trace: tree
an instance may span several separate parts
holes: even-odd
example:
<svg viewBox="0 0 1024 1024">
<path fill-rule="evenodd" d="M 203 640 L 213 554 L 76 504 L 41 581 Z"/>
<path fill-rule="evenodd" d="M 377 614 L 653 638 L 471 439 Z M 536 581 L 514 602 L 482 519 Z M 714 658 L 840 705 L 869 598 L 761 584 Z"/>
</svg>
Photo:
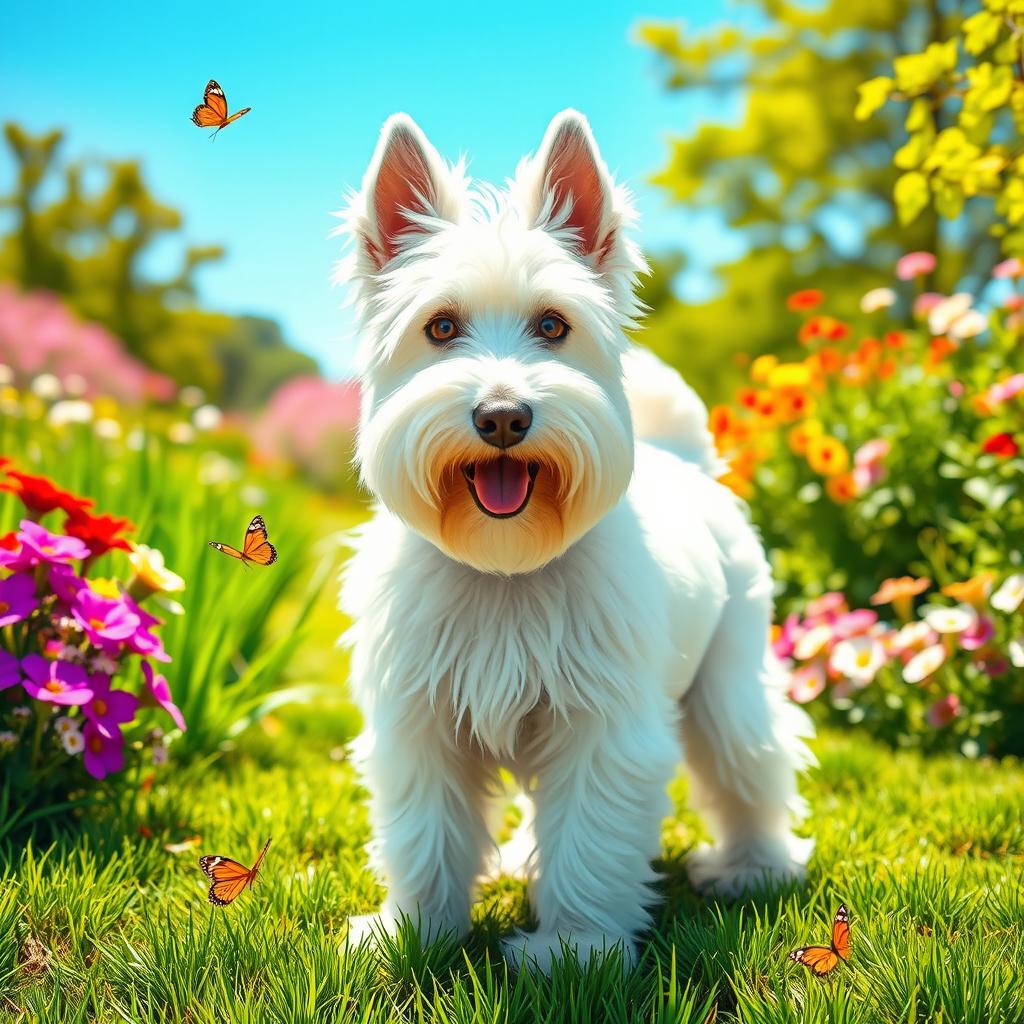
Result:
<svg viewBox="0 0 1024 1024">
<path fill-rule="evenodd" d="M 923 4 L 905 0 L 835 0 L 809 10 L 777 0 L 758 0 L 765 27 L 749 32 L 729 27 L 690 39 L 677 24 L 644 23 L 638 37 L 662 59 L 667 88 L 717 96 L 740 89 L 746 99 L 738 125 L 704 124 L 690 137 L 673 140 L 667 165 L 652 179 L 685 209 L 717 209 L 728 227 L 743 238 L 747 251 L 739 260 L 719 268 L 721 292 L 709 301 L 686 307 L 662 278 L 679 264 L 656 259 L 654 280 L 647 287 L 657 300 L 642 338 L 712 397 L 722 396 L 738 378 L 733 366 L 746 353 L 777 351 L 791 335 L 791 324 L 782 321 L 786 295 L 811 286 L 827 291 L 832 309 L 854 309 L 862 293 L 888 281 L 894 261 L 907 250 L 924 249 L 943 254 L 931 288 L 951 288 L 962 275 L 992 264 L 995 249 L 976 225 L 943 226 L 930 209 L 906 227 L 899 223 L 892 196 L 898 172 L 890 161 L 905 138 L 900 111 L 886 108 L 868 120 L 854 119 L 860 85 L 890 69 L 895 56 L 944 37 L 947 21 L 958 18 L 957 4 L 933 0 Z"/>
</svg>

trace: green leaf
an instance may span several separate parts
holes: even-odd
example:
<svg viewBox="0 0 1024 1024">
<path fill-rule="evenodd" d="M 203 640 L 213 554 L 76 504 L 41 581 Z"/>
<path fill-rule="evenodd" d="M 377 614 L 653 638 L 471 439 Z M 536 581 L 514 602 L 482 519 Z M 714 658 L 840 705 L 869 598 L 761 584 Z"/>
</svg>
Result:
<svg viewBox="0 0 1024 1024">
<path fill-rule="evenodd" d="M 867 120 L 884 105 L 888 98 L 894 84 L 893 78 L 885 76 L 879 76 L 865 82 L 858 87 L 858 101 L 854 115 L 856 120 L 861 121 Z"/>
<path fill-rule="evenodd" d="M 911 171 L 902 175 L 896 182 L 894 188 L 894 198 L 901 224 L 906 225 L 914 221 L 921 212 L 928 206 L 930 197 L 928 179 L 924 174 L 916 171 Z"/>
</svg>

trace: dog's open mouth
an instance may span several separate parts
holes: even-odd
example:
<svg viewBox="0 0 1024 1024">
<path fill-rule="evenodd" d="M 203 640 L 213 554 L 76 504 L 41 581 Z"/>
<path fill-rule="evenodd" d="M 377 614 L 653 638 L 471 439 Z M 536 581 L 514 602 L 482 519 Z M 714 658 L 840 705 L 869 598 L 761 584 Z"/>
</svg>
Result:
<svg viewBox="0 0 1024 1024">
<path fill-rule="evenodd" d="M 522 512 L 529 502 L 540 465 L 535 462 L 524 462 L 501 454 L 497 459 L 466 464 L 461 467 L 472 497 L 481 511 L 494 518 L 510 518 Z"/>
</svg>

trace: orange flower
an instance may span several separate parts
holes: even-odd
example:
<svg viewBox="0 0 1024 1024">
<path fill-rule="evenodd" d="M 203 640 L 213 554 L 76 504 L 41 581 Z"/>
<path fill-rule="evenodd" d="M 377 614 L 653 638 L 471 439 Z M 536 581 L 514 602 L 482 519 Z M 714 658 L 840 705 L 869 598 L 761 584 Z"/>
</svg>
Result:
<svg viewBox="0 0 1024 1024">
<path fill-rule="evenodd" d="M 876 372 L 877 379 L 884 380 L 890 378 L 895 374 L 898 368 L 898 363 L 894 358 L 889 357 L 882 360 L 878 365 Z"/>
<path fill-rule="evenodd" d="M 791 449 L 796 455 L 805 455 L 811 439 L 822 435 L 824 431 L 823 425 L 817 419 L 808 419 L 794 427 L 788 434 L 788 442 Z"/>
<path fill-rule="evenodd" d="M 719 477 L 719 482 L 731 490 L 741 498 L 747 499 L 753 494 L 753 487 L 752 483 L 738 474 L 732 472 L 728 472 Z"/>
<path fill-rule="evenodd" d="M 758 392 L 753 388 L 746 387 L 738 390 L 736 394 L 736 400 L 739 405 L 743 407 L 751 410 L 756 408 L 758 399 Z"/>
<path fill-rule="evenodd" d="M 756 412 L 761 419 L 769 423 L 774 422 L 778 413 L 778 403 L 775 394 L 769 390 L 759 391 L 757 397 Z"/>
<path fill-rule="evenodd" d="M 904 348 L 906 341 L 906 335 L 900 331 L 888 331 L 884 337 L 884 342 L 887 348 L 898 350 Z"/>
<path fill-rule="evenodd" d="M 843 354 L 836 348 L 829 346 L 824 346 L 818 350 L 817 355 L 819 365 L 822 372 L 827 375 L 839 372 L 842 368 L 845 362 Z"/>
<path fill-rule="evenodd" d="M 927 590 L 931 585 L 931 580 L 927 578 L 904 577 L 885 579 L 878 590 L 870 599 L 871 603 L 875 605 L 891 604 L 897 612 L 902 620 L 908 621 L 911 616 L 913 598 Z"/>
<path fill-rule="evenodd" d="M 779 394 L 779 422 L 789 423 L 808 415 L 813 411 L 814 405 L 813 399 L 805 393 L 797 391 L 787 391 Z"/>
<path fill-rule="evenodd" d="M 849 455 L 844 445 L 837 439 L 829 435 L 822 435 L 813 437 L 808 441 L 806 456 L 808 463 L 814 471 L 824 476 L 835 476 L 843 473 L 849 468 Z"/>
<path fill-rule="evenodd" d="M 929 343 L 929 350 L 925 358 L 924 364 L 927 369 L 935 369 L 960 347 L 958 343 L 944 336 L 939 336 L 931 339 Z"/>
<path fill-rule="evenodd" d="M 731 432 L 736 422 L 735 414 L 729 406 L 723 405 L 715 405 L 709 412 L 709 428 L 716 439 Z"/>
<path fill-rule="evenodd" d="M 825 297 L 823 291 L 816 289 L 804 289 L 791 294 L 786 300 L 786 304 L 789 309 L 793 311 L 803 311 L 814 309 L 822 303 Z"/>
<path fill-rule="evenodd" d="M 840 341 L 849 337 L 850 329 L 846 324 L 832 317 L 823 315 L 813 317 L 804 324 L 798 333 L 798 338 L 801 343 L 807 344 L 816 339 L 822 339 L 834 341 Z"/>
<path fill-rule="evenodd" d="M 965 581 L 950 584 L 942 588 L 942 593 L 959 602 L 967 603 L 979 608 L 984 605 L 992 588 L 996 574 L 991 571 L 984 571 Z"/>
<path fill-rule="evenodd" d="M 852 473 L 845 472 L 829 478 L 824 486 L 827 494 L 836 504 L 844 504 L 854 499 L 858 493 L 857 483 Z"/>
<path fill-rule="evenodd" d="M 881 342 L 872 337 L 868 337 L 861 340 L 855 358 L 862 363 L 868 364 L 877 360 L 881 353 L 883 347 Z"/>
</svg>

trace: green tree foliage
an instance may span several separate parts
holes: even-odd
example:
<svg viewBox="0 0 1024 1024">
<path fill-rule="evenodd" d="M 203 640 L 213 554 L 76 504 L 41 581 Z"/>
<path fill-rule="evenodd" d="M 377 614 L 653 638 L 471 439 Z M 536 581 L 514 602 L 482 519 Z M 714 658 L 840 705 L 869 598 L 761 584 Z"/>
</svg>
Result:
<svg viewBox="0 0 1024 1024">
<path fill-rule="evenodd" d="M 989 231 L 1001 240 L 1007 255 L 1024 256 L 1024 148 L 1020 142 L 1024 127 L 1024 65 L 1021 60 L 1024 31 L 1024 3 L 1019 0 L 985 0 L 981 9 L 966 12 L 962 22 L 949 30 L 949 38 L 896 58 L 889 74 L 878 76 L 861 85 L 857 116 L 861 121 L 881 115 L 890 100 L 902 104 L 906 140 L 892 161 L 899 174 L 892 192 L 901 223 L 910 226 L 933 211 L 946 219 L 958 220 L 969 205 L 987 219 L 998 218 Z"/>
<path fill-rule="evenodd" d="M 315 372 L 314 361 L 288 347 L 274 324 L 252 317 L 238 318 L 196 307 L 194 277 L 200 268 L 223 257 L 220 246 L 185 247 L 178 270 L 162 281 L 142 269 L 154 246 L 179 234 L 183 221 L 180 212 L 160 202 L 148 190 L 139 165 L 132 161 L 58 163 L 58 153 L 63 137 L 57 130 L 35 138 L 14 123 L 5 125 L 4 136 L 17 169 L 14 192 L 0 201 L 13 215 L 13 230 L 0 241 L 0 278 L 12 279 L 25 289 L 44 289 L 61 294 L 82 317 L 101 323 L 120 338 L 128 352 L 180 383 L 198 384 L 212 396 L 231 405 L 253 404 L 265 399 L 275 384 L 295 374 Z M 48 200 L 44 193 L 57 184 L 58 198 Z"/>
<path fill-rule="evenodd" d="M 638 37 L 660 57 L 668 89 L 694 92 L 712 102 L 739 90 L 743 110 L 736 125 L 705 123 L 690 136 L 673 140 L 667 165 L 653 177 L 674 203 L 691 210 L 715 209 L 746 244 L 743 257 L 719 268 L 720 294 L 706 302 L 688 306 L 674 297 L 668 281 L 680 267 L 679 259 L 657 260 L 646 298 L 654 310 L 642 338 L 712 397 L 722 396 L 738 378 L 731 366 L 745 355 L 778 350 L 789 332 L 779 319 L 786 295 L 811 285 L 825 290 L 835 311 L 852 311 L 863 292 L 888 280 L 894 260 L 906 250 L 925 249 L 942 254 L 931 288 L 951 288 L 965 273 L 992 265 L 995 249 L 974 243 L 985 228 L 970 225 L 955 232 L 945 229 L 932 209 L 923 209 L 911 224 L 900 224 L 892 193 L 900 172 L 892 164 L 892 154 L 906 140 L 900 111 L 886 107 L 863 121 L 853 117 L 857 104 L 884 102 L 857 89 L 890 68 L 897 56 L 943 38 L 953 14 L 945 14 L 942 0 L 921 3 L 910 0 L 834 0 L 808 8 L 774 0 L 757 0 L 764 26 L 751 32 L 729 27 L 691 38 L 679 24 L 645 23 Z"/>
</svg>

